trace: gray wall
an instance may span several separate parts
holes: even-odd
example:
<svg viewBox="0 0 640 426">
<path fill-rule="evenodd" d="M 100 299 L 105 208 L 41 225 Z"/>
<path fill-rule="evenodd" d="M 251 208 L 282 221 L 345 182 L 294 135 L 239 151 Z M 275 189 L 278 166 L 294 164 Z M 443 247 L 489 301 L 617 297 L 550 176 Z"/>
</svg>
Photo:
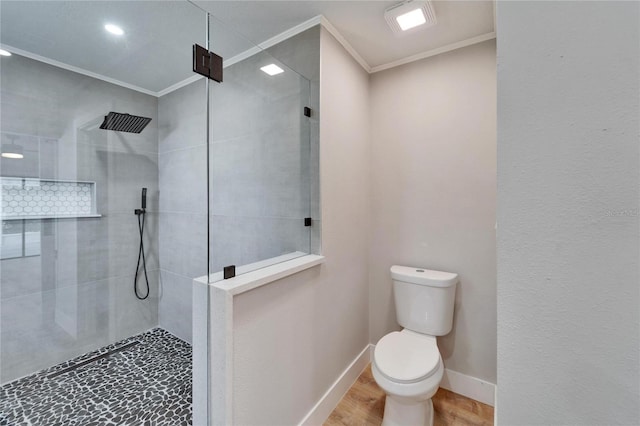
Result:
<svg viewBox="0 0 640 426">
<path fill-rule="evenodd" d="M 207 274 L 207 249 L 206 120 L 206 103 L 205 80 L 200 80 L 160 98 L 158 103 L 159 129 L 160 234 L 161 287 L 159 303 L 159 326 L 191 343 L 192 333 L 192 279 Z"/>
<path fill-rule="evenodd" d="M 97 186 L 97 209 L 102 218 L 51 220 L 41 220 L 41 256 L 0 261 L 0 317 L 1 360 L 0 381 L 5 382 L 150 328 L 157 324 L 157 280 L 158 272 L 157 209 L 158 203 L 157 100 L 153 97 L 15 55 L 2 60 L 0 116 L 4 143 L 8 133 L 21 135 L 17 141 L 25 146 L 25 158 L 21 160 L 1 159 L 0 175 L 95 181 Z M 140 190 L 143 186 L 149 188 L 149 211 L 146 236 L 147 258 L 153 296 L 142 302 L 134 297 L 132 286 L 138 247 L 137 222 L 132 210 L 140 205 Z M 118 134 L 97 129 L 104 115 L 111 110 L 152 117 L 152 123 L 139 135 Z"/>
<path fill-rule="evenodd" d="M 297 251 L 309 253 L 310 228 L 304 227 L 303 218 L 310 216 L 311 172 L 316 171 L 314 182 L 317 186 L 317 169 L 311 169 L 310 121 L 303 116 L 303 106 L 311 106 L 311 85 L 309 80 L 318 81 L 319 59 L 319 25 L 282 42 L 278 45 L 225 68 L 224 83 L 213 86 L 211 98 L 211 199 L 210 220 L 212 234 L 211 245 L 211 271 L 215 272 L 230 264 L 242 265 Z M 271 63 L 277 63 L 286 72 L 270 77 L 259 69 Z M 312 87 L 317 94 L 317 84 Z M 317 124 L 314 129 L 317 136 Z"/>
<path fill-rule="evenodd" d="M 319 218 L 318 127 L 319 26 L 289 39 L 269 49 L 270 54 L 262 52 L 225 68 L 223 84 L 211 83 L 210 194 L 211 272 L 221 271 L 223 267 L 232 264 L 239 266 L 296 251 L 309 252 L 312 229 L 303 227 L 303 217 Z M 159 306 L 159 325 L 184 339 L 191 342 L 192 279 L 207 274 L 207 243 L 206 168 L 206 102 L 204 81 L 199 81 L 159 98 L 160 237 L 161 291 Z M 271 77 L 260 71 L 260 67 L 275 62 L 285 69 L 285 73 Z M 313 225 L 314 249 L 319 250 L 320 220 L 315 220 Z M 311 106 L 315 112 L 310 120 L 303 117 L 302 106 Z M 292 71 L 289 66 L 305 76 Z"/>
<path fill-rule="evenodd" d="M 640 325 L 639 270 L 640 242 L 639 209 L 640 153 L 638 144 L 640 75 L 640 4 L 636 2 L 498 2 L 498 364 L 497 421 L 503 425 L 592 425 L 640 425 Z"/>
<path fill-rule="evenodd" d="M 374 344 L 386 333 L 398 329 L 389 269 L 393 263 L 459 273 L 460 282 L 457 288 L 453 330 L 449 335 L 439 338 L 438 345 L 448 369 L 496 383 L 496 274 L 495 257 L 496 137 L 496 53 L 494 40 L 373 74 L 371 78 L 372 172 L 372 220 L 370 254 L 370 338 Z"/>
</svg>

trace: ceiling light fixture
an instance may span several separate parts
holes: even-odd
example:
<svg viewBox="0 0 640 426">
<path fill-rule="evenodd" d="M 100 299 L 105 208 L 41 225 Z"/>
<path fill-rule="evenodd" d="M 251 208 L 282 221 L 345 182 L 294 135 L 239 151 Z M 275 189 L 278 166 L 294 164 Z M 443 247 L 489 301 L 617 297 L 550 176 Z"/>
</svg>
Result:
<svg viewBox="0 0 640 426">
<path fill-rule="evenodd" d="M 428 1 L 409 0 L 393 6 L 385 11 L 385 19 L 393 31 L 398 34 L 404 34 L 413 29 L 429 27 L 435 25 L 437 21 L 432 3 Z"/>
<path fill-rule="evenodd" d="M 426 23 L 426 19 L 421 9 L 415 9 L 411 11 L 396 17 L 396 20 L 401 29 L 404 31 Z"/>
<path fill-rule="evenodd" d="M 13 55 L 8 51 L 3 49 L 0 49 L 0 56 L 3 56 L 8 57 Z"/>
<path fill-rule="evenodd" d="M 119 36 L 124 34 L 124 30 L 120 27 L 116 25 L 110 24 L 106 24 L 104 27 L 106 31 Z"/>
<path fill-rule="evenodd" d="M 260 68 L 262 71 L 271 76 L 273 76 L 284 72 L 284 70 L 278 66 L 274 64 L 270 64 Z"/>
<path fill-rule="evenodd" d="M 24 158 L 22 146 L 18 145 L 14 143 L 10 143 L 8 144 L 2 144 L 2 151 L 1 156 L 5 158 L 12 159 L 20 159 Z"/>
</svg>

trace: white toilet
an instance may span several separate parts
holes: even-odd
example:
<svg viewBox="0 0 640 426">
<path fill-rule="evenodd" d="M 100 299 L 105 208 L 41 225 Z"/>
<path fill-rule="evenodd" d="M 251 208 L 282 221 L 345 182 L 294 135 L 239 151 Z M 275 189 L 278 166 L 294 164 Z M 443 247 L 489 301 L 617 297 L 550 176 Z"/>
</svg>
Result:
<svg viewBox="0 0 640 426">
<path fill-rule="evenodd" d="M 396 309 L 397 321 L 404 329 L 399 332 L 391 332 L 380 339 L 375 348 L 372 366 L 373 375 L 377 383 L 387 393 L 382 426 L 433 426 L 433 407 L 431 399 L 438 389 L 445 369 L 437 346 L 436 337 L 448 334 L 452 327 L 454 306 L 455 290 L 458 279 L 458 274 L 403 266 L 392 266 L 391 271 Z"/>
</svg>

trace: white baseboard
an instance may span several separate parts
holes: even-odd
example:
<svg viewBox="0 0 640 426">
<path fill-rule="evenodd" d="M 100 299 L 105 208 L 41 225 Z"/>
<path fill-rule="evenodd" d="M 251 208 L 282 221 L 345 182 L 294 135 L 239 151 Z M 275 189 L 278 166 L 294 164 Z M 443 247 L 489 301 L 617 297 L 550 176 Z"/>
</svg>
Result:
<svg viewBox="0 0 640 426">
<path fill-rule="evenodd" d="M 493 408 L 494 406 L 494 425 L 498 425 L 498 421 L 497 416 L 498 409 L 497 404 L 498 404 L 497 391 L 497 386 L 495 386 L 494 403 Z"/>
<path fill-rule="evenodd" d="M 322 425 L 365 368 L 370 363 L 373 345 L 367 345 L 343 372 L 322 397 L 309 412 L 299 424 L 299 426 L 303 426 Z"/>
<path fill-rule="evenodd" d="M 322 397 L 307 414 L 298 426 L 309 426 L 322 425 L 365 368 L 371 362 L 375 345 L 369 343 L 343 372 Z M 444 375 L 440 387 L 491 406 L 495 406 L 496 385 L 492 383 L 448 369 L 445 369 Z"/>
<path fill-rule="evenodd" d="M 440 387 L 491 406 L 494 406 L 495 400 L 496 385 L 492 383 L 470 376 L 449 369 L 445 369 L 444 375 L 440 385 Z"/>
<path fill-rule="evenodd" d="M 495 384 L 445 368 L 443 378 L 440 384 L 440 387 L 461 395 L 491 406 L 495 406 L 495 399 L 497 388 Z M 370 344 L 370 358 L 372 361 L 375 345 Z"/>
</svg>

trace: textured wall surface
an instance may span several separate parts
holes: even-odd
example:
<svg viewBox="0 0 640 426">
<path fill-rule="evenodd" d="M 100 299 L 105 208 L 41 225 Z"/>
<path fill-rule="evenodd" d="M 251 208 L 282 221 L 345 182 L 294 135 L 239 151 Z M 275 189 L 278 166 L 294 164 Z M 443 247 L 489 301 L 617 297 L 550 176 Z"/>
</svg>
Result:
<svg viewBox="0 0 640 426">
<path fill-rule="evenodd" d="M 32 230 L 40 235 L 40 256 L 2 260 L 0 266 L 0 297 L 2 305 L 0 313 L 1 363 L 0 380 L 4 382 L 55 364 L 157 325 L 158 236 L 157 227 L 158 190 L 157 117 L 157 100 L 153 97 L 19 56 L 1 58 L 1 118 L 2 144 L 13 141 L 23 146 L 25 158 L 21 160 L 0 159 L 0 175 L 50 179 L 95 181 L 99 218 L 27 221 Z M 141 187 L 148 187 L 148 213 L 145 242 L 152 297 L 142 302 L 135 298 L 132 287 L 139 240 L 136 218 L 132 209 L 139 207 Z M 151 117 L 152 121 L 141 134 L 125 134 L 101 130 L 97 127 L 109 110 Z"/>
<path fill-rule="evenodd" d="M 498 367 L 497 420 L 500 425 L 589 425 L 640 424 L 639 214 L 639 100 L 640 4 L 636 2 L 498 2 Z"/>
<path fill-rule="evenodd" d="M 389 269 L 394 264 L 457 272 L 461 278 L 457 288 L 453 331 L 446 336 L 439 338 L 438 345 L 448 369 L 496 383 L 496 301 L 495 235 L 496 161 L 496 70 L 495 41 L 482 43 L 371 75 L 372 169 L 372 219 L 370 257 L 370 339 L 374 344 L 386 333 L 398 329 Z"/>
<path fill-rule="evenodd" d="M 370 136 L 368 75 L 337 42 L 331 35 L 322 30 L 320 71 L 322 87 L 320 93 L 320 173 L 322 198 L 323 252 L 327 258 L 326 263 L 236 297 L 234 308 L 234 403 L 233 412 L 235 424 L 298 424 L 343 371 L 368 343 L 368 275 L 367 262 L 369 203 Z"/>
</svg>

